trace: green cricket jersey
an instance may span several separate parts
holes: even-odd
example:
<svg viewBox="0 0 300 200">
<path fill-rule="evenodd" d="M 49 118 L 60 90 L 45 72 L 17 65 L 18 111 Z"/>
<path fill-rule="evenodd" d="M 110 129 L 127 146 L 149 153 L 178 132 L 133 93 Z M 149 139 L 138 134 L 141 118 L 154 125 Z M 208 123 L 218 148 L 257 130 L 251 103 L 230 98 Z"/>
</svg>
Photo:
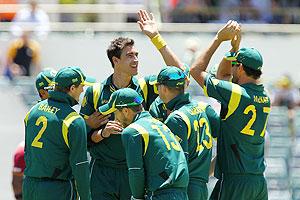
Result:
<svg viewBox="0 0 300 200">
<path fill-rule="evenodd" d="M 239 85 L 226 81 L 219 80 L 208 74 L 205 79 L 204 93 L 208 96 L 215 98 L 221 103 L 221 111 L 220 115 L 221 119 L 220 134 L 218 135 L 217 146 L 217 151 L 216 176 L 220 176 L 220 173 L 229 174 L 263 174 L 265 169 L 264 152 L 265 132 L 268 116 L 270 112 L 270 99 L 264 89 L 263 85 L 258 85 L 250 83 Z"/>
<path fill-rule="evenodd" d="M 160 121 L 164 122 L 167 118 L 169 113 L 171 112 L 169 111 L 168 110 L 166 106 L 160 98 L 159 95 L 155 100 L 150 106 L 149 112 L 152 116 L 153 117 Z"/>
<path fill-rule="evenodd" d="M 178 138 L 185 154 L 187 159 L 189 168 L 190 180 L 194 179 L 202 181 L 208 183 L 208 178 L 210 165 L 212 154 L 212 149 L 213 143 L 212 138 L 213 132 L 216 133 L 219 131 L 219 118 L 212 108 L 205 103 L 201 102 L 192 101 L 190 98 L 188 93 L 184 94 L 181 94 L 177 96 L 169 102 L 166 105 L 169 110 L 174 110 L 168 117 L 165 122 L 165 123 L 170 129 Z M 207 110 L 211 117 L 209 119 L 205 111 Z"/>
<path fill-rule="evenodd" d="M 90 152 L 92 157 L 97 160 L 102 161 L 103 165 L 114 167 L 126 168 L 125 154 L 120 135 L 112 135 L 108 138 L 103 140 L 96 144 L 91 142 L 90 137 L 94 130 L 91 130 L 87 125 L 88 139 L 91 145 Z M 114 91 L 118 89 L 114 85 L 112 81 L 112 75 L 101 83 L 94 84 L 92 87 L 87 88 L 80 112 L 80 114 L 86 117 L 90 115 L 98 109 L 98 107 L 108 102 L 111 95 Z M 150 75 L 144 78 L 138 79 L 132 76 L 131 84 L 127 87 L 134 89 L 144 97 L 144 103 L 145 109 L 149 108 L 151 104 L 155 99 L 158 95 L 157 88 L 149 84 Z M 115 116 L 111 115 L 111 120 L 113 120 Z M 104 126 L 100 128 L 104 128 Z"/>
<path fill-rule="evenodd" d="M 146 188 L 146 192 L 153 192 L 165 188 L 187 188 L 189 177 L 187 163 L 183 151 L 175 137 L 166 125 L 152 117 L 147 111 L 143 111 L 136 116 L 132 124 L 125 128 L 122 134 L 122 139 L 126 154 L 126 158 L 129 171 L 129 179 L 132 195 L 136 198 L 144 198 L 145 190 Z"/>
<path fill-rule="evenodd" d="M 54 91 L 49 91 L 50 96 L 49 99 L 41 101 L 32 108 L 25 117 L 25 156 L 26 168 L 24 174 L 29 177 L 68 180 L 75 178 L 78 191 L 81 199 L 90 199 L 89 178 L 89 165 L 87 157 L 87 152 L 86 129 L 84 119 L 71 108 L 77 103 L 72 97 L 65 93 Z"/>
</svg>

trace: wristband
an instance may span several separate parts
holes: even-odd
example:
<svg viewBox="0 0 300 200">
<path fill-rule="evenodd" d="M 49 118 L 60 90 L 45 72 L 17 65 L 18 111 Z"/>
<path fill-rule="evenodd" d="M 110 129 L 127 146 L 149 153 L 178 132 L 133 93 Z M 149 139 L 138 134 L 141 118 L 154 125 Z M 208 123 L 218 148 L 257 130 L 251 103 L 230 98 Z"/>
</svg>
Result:
<svg viewBox="0 0 300 200">
<path fill-rule="evenodd" d="M 109 137 L 104 137 L 102 133 L 103 131 L 103 130 L 102 128 L 100 135 L 103 139 L 110 137 L 108 136 Z"/>
<path fill-rule="evenodd" d="M 158 34 L 152 38 L 151 37 L 151 41 L 158 50 L 159 50 L 167 45 L 167 44 L 160 34 Z"/>
</svg>

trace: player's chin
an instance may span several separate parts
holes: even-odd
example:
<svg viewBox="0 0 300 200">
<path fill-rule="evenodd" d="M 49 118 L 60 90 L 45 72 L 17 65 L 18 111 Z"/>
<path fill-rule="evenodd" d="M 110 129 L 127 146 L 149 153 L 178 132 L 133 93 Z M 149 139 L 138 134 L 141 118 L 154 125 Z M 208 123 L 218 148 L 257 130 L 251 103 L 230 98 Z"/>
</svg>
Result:
<svg viewBox="0 0 300 200">
<path fill-rule="evenodd" d="M 133 76 L 138 74 L 138 68 L 136 67 L 137 68 L 132 68 L 131 73 Z"/>
</svg>

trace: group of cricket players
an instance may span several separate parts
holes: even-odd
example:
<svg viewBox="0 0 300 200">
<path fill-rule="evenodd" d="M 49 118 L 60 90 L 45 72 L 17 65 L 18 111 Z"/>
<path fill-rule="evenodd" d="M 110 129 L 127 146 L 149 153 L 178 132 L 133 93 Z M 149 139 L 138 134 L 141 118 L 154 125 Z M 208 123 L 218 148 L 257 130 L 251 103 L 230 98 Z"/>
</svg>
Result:
<svg viewBox="0 0 300 200">
<path fill-rule="evenodd" d="M 265 165 L 264 156 L 264 139 L 267 120 L 270 110 L 270 100 L 260 79 L 262 73 L 263 59 L 259 51 L 254 48 L 240 48 L 241 36 L 241 25 L 235 21 L 230 21 L 219 30 L 208 46 L 199 56 L 191 66 L 182 63 L 159 33 L 153 14 L 141 9 L 138 13 L 138 24 L 141 30 L 151 41 L 163 58 L 165 65 L 157 74 L 137 79 L 139 64 L 138 51 L 132 38 L 120 37 L 111 41 L 107 49 L 107 55 L 114 72 L 106 79 L 95 84 L 78 66 L 63 67 L 57 72 L 50 70 L 44 70 L 37 77 L 36 84 L 41 100 L 31 108 L 24 119 L 25 129 L 25 164 L 22 196 L 23 200 L 139 200 L 204 200 L 208 199 L 237 200 L 268 200 L 267 186 L 264 176 Z M 187 91 L 191 76 L 203 89 L 204 94 L 217 100 L 222 105 L 219 114 L 209 104 L 193 100 Z M 226 41 L 231 41 L 231 48 L 223 57 L 215 73 L 208 73 L 207 68 L 211 58 L 220 45 Z M 213 174 L 218 180 L 209 198 L 207 183 Z M 79 113 L 71 107 L 78 104 L 80 95 L 84 90 L 84 85 L 86 88 Z M 217 144 L 217 156 L 212 158 L 213 139 Z"/>
</svg>

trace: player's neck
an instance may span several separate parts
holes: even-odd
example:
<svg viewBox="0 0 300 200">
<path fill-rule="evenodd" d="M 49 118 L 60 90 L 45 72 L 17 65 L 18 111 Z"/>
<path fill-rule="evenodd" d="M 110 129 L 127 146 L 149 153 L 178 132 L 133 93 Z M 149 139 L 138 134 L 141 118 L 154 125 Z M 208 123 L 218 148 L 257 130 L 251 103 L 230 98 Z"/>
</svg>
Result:
<svg viewBox="0 0 300 200">
<path fill-rule="evenodd" d="M 240 77 L 238 84 L 240 85 L 249 83 L 258 84 L 260 83 L 259 79 L 257 80 L 247 76 L 242 76 L 244 77 Z"/>
<path fill-rule="evenodd" d="M 129 86 L 127 85 L 129 85 L 132 78 L 133 77 L 125 73 L 119 72 L 117 72 L 115 71 L 112 78 L 113 83 L 116 87 L 120 89 L 121 88 L 125 88 Z"/>
</svg>

